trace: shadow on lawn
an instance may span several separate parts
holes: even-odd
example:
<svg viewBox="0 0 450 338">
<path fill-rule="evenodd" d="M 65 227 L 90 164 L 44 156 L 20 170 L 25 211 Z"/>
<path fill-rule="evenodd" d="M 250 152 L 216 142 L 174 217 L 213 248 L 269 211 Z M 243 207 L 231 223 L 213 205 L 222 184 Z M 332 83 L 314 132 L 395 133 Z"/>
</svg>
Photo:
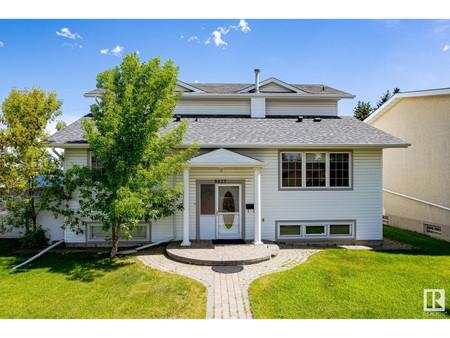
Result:
<svg viewBox="0 0 450 338">
<path fill-rule="evenodd" d="M 63 274 L 67 276 L 67 280 L 86 282 L 92 282 L 97 278 L 102 277 L 107 273 L 134 263 L 120 258 L 113 260 L 108 258 L 109 252 L 105 251 L 93 252 L 85 252 L 74 250 L 76 251 L 52 252 L 47 253 L 36 260 L 12 272 L 18 274 L 27 273 L 45 268 L 46 272 Z M 13 252 L 18 248 L 13 242 L 5 244 L 2 239 L 0 250 L 0 256 L 1 268 L 9 270 L 34 255 L 32 254 L 25 254 Z"/>
</svg>

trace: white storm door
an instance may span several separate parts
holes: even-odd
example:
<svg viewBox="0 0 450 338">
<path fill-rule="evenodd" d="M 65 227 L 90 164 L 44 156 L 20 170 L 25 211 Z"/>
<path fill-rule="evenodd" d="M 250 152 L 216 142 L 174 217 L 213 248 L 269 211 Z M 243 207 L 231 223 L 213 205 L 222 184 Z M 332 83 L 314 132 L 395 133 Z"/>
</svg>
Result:
<svg viewBox="0 0 450 338">
<path fill-rule="evenodd" d="M 241 225 L 242 221 L 241 204 L 241 185 L 237 184 L 216 184 L 216 225 L 216 234 L 218 239 L 241 239 Z"/>
</svg>

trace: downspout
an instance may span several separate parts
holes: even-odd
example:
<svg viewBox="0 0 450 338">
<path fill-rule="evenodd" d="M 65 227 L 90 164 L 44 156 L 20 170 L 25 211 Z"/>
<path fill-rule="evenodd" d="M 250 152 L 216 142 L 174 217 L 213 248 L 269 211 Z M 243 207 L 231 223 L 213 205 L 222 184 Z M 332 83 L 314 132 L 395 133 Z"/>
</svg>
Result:
<svg viewBox="0 0 450 338">
<path fill-rule="evenodd" d="M 47 248 L 40 252 L 36 255 L 32 257 L 26 261 L 10 269 L 13 270 L 14 270 L 31 262 L 50 250 L 55 247 L 65 242 L 64 240 L 61 240 Z"/>
</svg>

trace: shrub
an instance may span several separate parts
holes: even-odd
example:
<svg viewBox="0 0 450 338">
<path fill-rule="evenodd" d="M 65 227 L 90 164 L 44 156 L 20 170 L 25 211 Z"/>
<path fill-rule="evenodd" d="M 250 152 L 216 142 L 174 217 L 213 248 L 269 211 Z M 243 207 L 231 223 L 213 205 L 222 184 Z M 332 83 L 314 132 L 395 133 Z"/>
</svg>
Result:
<svg viewBox="0 0 450 338">
<path fill-rule="evenodd" d="M 46 236 L 46 230 L 45 230 L 40 226 L 39 226 L 34 229 L 29 230 L 25 232 L 24 236 L 20 239 L 21 247 L 24 248 L 37 248 L 41 247 L 46 246 L 49 244 L 49 240 Z"/>
</svg>

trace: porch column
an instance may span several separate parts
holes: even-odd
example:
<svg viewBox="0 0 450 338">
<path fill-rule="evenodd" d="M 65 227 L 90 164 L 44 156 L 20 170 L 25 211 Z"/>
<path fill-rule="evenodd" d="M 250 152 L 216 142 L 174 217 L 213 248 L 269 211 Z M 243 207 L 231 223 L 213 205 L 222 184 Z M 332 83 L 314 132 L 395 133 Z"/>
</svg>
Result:
<svg viewBox="0 0 450 338">
<path fill-rule="evenodd" d="M 183 181 L 184 185 L 183 198 L 184 217 L 183 218 L 183 239 L 181 245 L 182 246 L 190 246 L 191 244 L 189 240 L 189 171 L 190 167 L 185 167 L 183 170 Z"/>
<path fill-rule="evenodd" d="M 263 244 L 261 240 L 261 189 L 260 184 L 261 186 L 260 177 L 260 168 L 254 168 L 254 215 L 255 219 L 254 238 L 254 242 L 252 242 L 256 245 L 260 245 Z"/>
</svg>

